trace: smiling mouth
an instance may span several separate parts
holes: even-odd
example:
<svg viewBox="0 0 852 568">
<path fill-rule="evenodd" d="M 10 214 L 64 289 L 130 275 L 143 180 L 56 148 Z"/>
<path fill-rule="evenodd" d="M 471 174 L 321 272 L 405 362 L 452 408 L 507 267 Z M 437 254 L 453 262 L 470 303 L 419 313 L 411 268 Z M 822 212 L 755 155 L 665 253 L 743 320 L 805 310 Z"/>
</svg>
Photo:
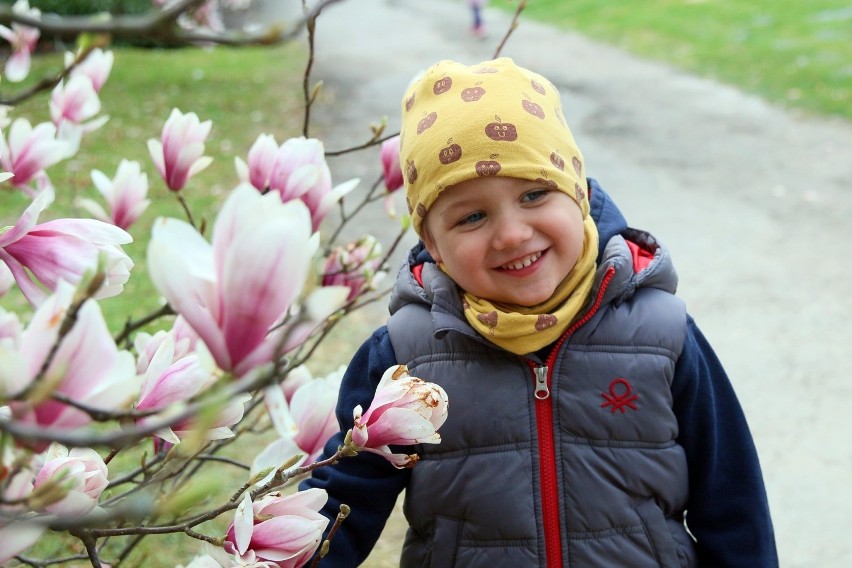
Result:
<svg viewBox="0 0 852 568">
<path fill-rule="evenodd" d="M 519 270 L 529 266 L 539 259 L 543 254 L 542 250 L 537 252 L 533 253 L 505 264 L 499 267 L 500 270 Z"/>
</svg>

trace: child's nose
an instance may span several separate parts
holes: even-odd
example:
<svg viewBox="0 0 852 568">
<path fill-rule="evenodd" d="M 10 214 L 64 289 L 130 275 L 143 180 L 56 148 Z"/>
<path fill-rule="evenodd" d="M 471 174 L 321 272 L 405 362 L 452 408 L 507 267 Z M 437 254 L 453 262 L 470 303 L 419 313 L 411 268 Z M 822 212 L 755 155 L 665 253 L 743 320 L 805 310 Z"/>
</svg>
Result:
<svg viewBox="0 0 852 568">
<path fill-rule="evenodd" d="M 521 245 L 531 238 L 533 234 L 532 227 L 526 223 L 521 222 L 515 219 L 505 219 L 496 226 L 493 238 L 493 246 L 495 250 L 507 250 Z"/>
</svg>

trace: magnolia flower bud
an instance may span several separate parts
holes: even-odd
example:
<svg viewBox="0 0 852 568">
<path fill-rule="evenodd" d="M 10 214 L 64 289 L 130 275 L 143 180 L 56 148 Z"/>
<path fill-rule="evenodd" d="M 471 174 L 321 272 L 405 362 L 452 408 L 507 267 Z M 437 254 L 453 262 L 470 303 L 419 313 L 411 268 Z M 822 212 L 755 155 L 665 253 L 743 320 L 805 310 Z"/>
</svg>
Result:
<svg viewBox="0 0 852 568">
<path fill-rule="evenodd" d="M 205 147 L 205 141 L 210 132 L 213 123 L 209 120 L 202 122 L 194 112 L 184 114 L 175 107 L 164 125 L 160 140 L 152 139 L 148 140 L 148 146 L 151 157 L 159 173 L 171 191 L 180 191 L 189 179 L 207 167 L 212 162 L 212 158 L 203 155 Z"/>
<path fill-rule="evenodd" d="M 88 448 L 77 448 L 70 450 L 58 444 L 53 444 L 46 453 L 46 460 L 35 479 L 33 492 L 29 499 L 30 506 L 34 509 L 43 509 L 60 516 L 77 517 L 83 516 L 96 507 L 101 494 L 106 487 L 108 471 L 105 463 L 98 453 Z"/>
<path fill-rule="evenodd" d="M 399 157 L 400 137 L 397 135 L 383 142 L 381 146 L 380 155 L 383 170 L 383 174 L 386 190 L 389 192 L 393 192 L 403 186 L 403 174 L 401 169 Z"/>
<path fill-rule="evenodd" d="M 350 301 L 359 295 L 362 291 L 373 288 L 375 282 L 384 274 L 376 272 L 380 265 L 382 251 L 381 244 L 373 237 L 368 235 L 353 243 L 333 249 L 326 259 L 322 277 L 322 286 L 347 286 L 350 290 L 347 301 Z"/>
</svg>

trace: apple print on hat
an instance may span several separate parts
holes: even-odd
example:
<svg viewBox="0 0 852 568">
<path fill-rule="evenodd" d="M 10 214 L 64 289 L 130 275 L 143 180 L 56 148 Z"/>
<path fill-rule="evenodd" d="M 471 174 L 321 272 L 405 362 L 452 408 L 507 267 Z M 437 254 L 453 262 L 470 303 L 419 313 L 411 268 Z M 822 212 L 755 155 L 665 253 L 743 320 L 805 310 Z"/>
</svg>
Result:
<svg viewBox="0 0 852 568">
<path fill-rule="evenodd" d="M 588 213 L 587 187 L 582 165 L 583 157 L 563 116 L 560 95 L 552 83 L 542 76 L 515 64 L 512 59 L 505 57 L 468 66 L 451 60 L 439 61 L 428 69 L 415 81 L 402 98 L 402 119 L 400 161 L 404 164 L 406 196 L 413 227 L 418 234 L 428 210 L 445 188 L 472 178 L 488 176 L 504 176 L 539 181 L 543 186 L 564 192 L 578 203 L 585 217 Z"/>
</svg>

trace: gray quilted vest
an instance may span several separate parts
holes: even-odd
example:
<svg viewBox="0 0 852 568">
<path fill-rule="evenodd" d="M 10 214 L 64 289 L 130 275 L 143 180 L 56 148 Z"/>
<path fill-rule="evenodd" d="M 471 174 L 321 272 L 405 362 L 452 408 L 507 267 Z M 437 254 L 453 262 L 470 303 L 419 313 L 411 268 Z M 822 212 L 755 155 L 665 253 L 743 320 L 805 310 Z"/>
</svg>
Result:
<svg viewBox="0 0 852 568">
<path fill-rule="evenodd" d="M 636 275 L 625 239 L 617 236 L 608 243 L 596 285 L 599 307 L 590 309 L 591 318 L 572 329 L 545 361 L 534 354 L 521 358 L 496 347 L 479 336 L 465 323 L 455 284 L 431 263 L 424 266 L 422 288 L 405 266 L 399 275 L 388 326 L 398 362 L 407 364 L 412 375 L 441 384 L 449 396 L 449 417 L 441 430 L 442 443 L 418 445 L 421 460 L 414 466 L 403 509 L 410 526 L 402 552 L 401 567 L 555 567 L 554 546 L 565 567 L 683 567 L 696 565 L 693 541 L 683 525 L 689 485 L 684 450 L 675 442 L 679 430 L 672 409 L 671 383 L 686 331 L 684 304 L 673 295 L 677 280 L 666 250 L 644 233 L 632 232 L 630 239 L 648 242 L 656 252 L 651 265 Z"/>
</svg>

